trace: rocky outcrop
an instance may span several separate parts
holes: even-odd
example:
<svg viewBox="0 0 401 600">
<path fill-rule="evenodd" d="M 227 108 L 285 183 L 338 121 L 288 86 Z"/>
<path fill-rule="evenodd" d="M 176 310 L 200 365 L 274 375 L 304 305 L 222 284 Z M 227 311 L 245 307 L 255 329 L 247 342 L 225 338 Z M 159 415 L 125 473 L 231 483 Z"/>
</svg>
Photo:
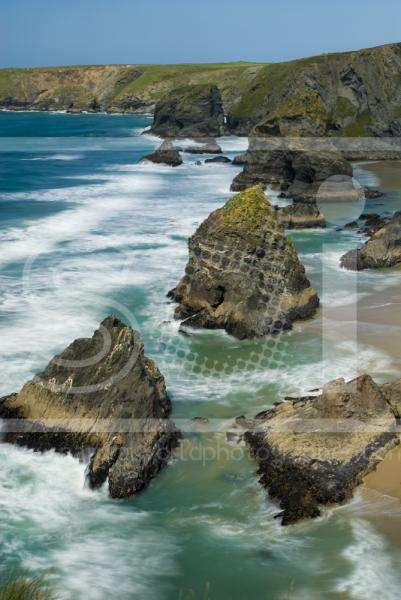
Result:
<svg viewBox="0 0 401 600">
<path fill-rule="evenodd" d="M 216 85 L 200 84 L 180 88 L 172 92 L 158 102 L 155 109 L 154 120 L 151 130 L 153 134 L 166 138 L 191 138 L 220 137 L 224 132 L 224 113 L 221 95 Z"/>
<path fill-rule="evenodd" d="M 385 268 L 397 266 L 401 264 L 401 211 L 399 211 L 381 228 L 377 230 L 362 248 L 352 250 L 344 255 L 341 259 L 341 266 L 350 270 L 360 270 L 372 268 Z"/>
<path fill-rule="evenodd" d="M 376 213 L 363 213 L 357 221 L 353 221 L 345 225 L 343 229 L 350 230 L 355 230 L 359 233 L 366 236 L 371 236 L 386 225 L 391 220 L 388 218 L 380 215 Z"/>
<path fill-rule="evenodd" d="M 232 162 L 228 157 L 224 156 L 218 156 L 204 160 L 206 164 L 211 163 L 217 163 L 228 164 Z"/>
<path fill-rule="evenodd" d="M 287 229 L 323 228 L 326 228 L 326 221 L 315 202 L 300 202 L 298 201 L 289 206 L 277 208 L 277 216 L 282 226 Z"/>
<path fill-rule="evenodd" d="M 271 498 L 277 501 L 282 509 L 278 516 L 285 526 L 301 519 L 319 517 L 322 506 L 343 502 L 351 498 L 353 491 L 367 473 L 372 471 L 388 450 L 398 443 L 394 413 L 383 390 L 366 374 L 348 383 L 341 379 L 331 382 L 324 387 L 322 394 L 316 397 L 307 397 L 281 403 L 256 417 L 253 425 L 245 434 L 245 439 L 259 464 L 260 481 L 267 489 Z"/>
<path fill-rule="evenodd" d="M 111 315 L 103 321 L 93 337 L 76 340 L 59 355 L 53 358 L 44 371 L 25 384 L 19 393 L 8 396 L 0 401 L 0 417 L 5 419 L 3 428 L 5 441 L 22 445 L 41 451 L 50 449 L 78 454 L 85 450 L 94 449 L 88 471 L 88 481 L 93 488 L 101 485 L 108 477 L 109 493 L 114 498 L 125 498 L 142 490 L 166 463 L 172 448 L 177 445 L 179 434 L 174 425 L 168 418 L 171 408 L 163 377 L 153 361 L 144 355 L 144 348 L 138 333 Z"/>
<path fill-rule="evenodd" d="M 185 148 L 185 152 L 192 154 L 222 154 L 222 148 L 214 141 L 209 141 L 200 145 L 189 146 Z"/>
<path fill-rule="evenodd" d="M 180 166 L 183 162 L 182 158 L 178 149 L 174 147 L 171 141 L 165 140 L 157 150 L 153 153 L 149 155 L 144 156 L 142 160 L 152 162 L 156 164 L 165 164 L 174 167 Z"/>
<path fill-rule="evenodd" d="M 221 208 L 212 213 L 199 227 L 189 241 L 189 259 L 184 276 L 175 289 L 170 292 L 169 296 L 179 304 L 175 312 L 176 318 L 183 319 L 183 325 L 200 328 L 222 328 L 239 339 L 260 337 L 291 328 L 293 321 L 313 316 L 319 303 L 317 294 L 311 287 L 293 245 L 285 236 L 274 209 L 266 199 L 261 187 L 255 186 L 233 197 Z"/>
<path fill-rule="evenodd" d="M 352 175 L 352 166 L 333 147 L 329 150 L 319 150 L 315 151 L 308 146 L 303 148 L 302 142 L 292 142 L 270 139 L 254 139 L 250 139 L 249 148 L 244 158 L 245 163 L 243 171 L 234 179 L 231 187 L 232 191 L 238 191 L 255 184 L 283 191 L 285 196 L 304 201 L 315 201 L 322 185 L 331 178 L 341 176 L 349 179 Z"/>
</svg>

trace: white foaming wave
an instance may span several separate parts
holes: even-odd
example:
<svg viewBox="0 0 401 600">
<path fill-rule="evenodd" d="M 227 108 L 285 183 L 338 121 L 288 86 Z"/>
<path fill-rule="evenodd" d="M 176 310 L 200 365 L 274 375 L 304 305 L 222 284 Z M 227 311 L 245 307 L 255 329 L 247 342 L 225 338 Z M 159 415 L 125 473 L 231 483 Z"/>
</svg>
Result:
<svg viewBox="0 0 401 600">
<path fill-rule="evenodd" d="M 71 161 L 78 160 L 83 158 L 83 155 L 79 154 L 55 154 L 53 155 L 40 157 L 28 158 L 24 158 L 20 160 L 29 161 Z"/>
<path fill-rule="evenodd" d="M 187 364 L 186 369 L 183 359 L 167 354 L 158 356 L 158 362 L 163 372 L 169 377 L 176 401 L 199 402 L 200 397 L 204 402 L 217 402 L 221 405 L 229 406 L 235 402 L 239 393 L 246 393 L 252 388 L 254 397 L 260 403 L 261 399 L 260 392 L 265 396 L 267 384 L 275 387 L 276 395 L 274 401 L 288 395 L 305 395 L 312 389 L 321 389 L 326 382 L 340 377 L 348 381 L 363 373 L 368 372 L 372 375 L 386 373 L 389 377 L 398 375 L 398 368 L 385 353 L 372 347 L 356 345 L 351 341 L 336 342 L 334 339 L 329 345 L 330 354 L 320 361 L 288 366 L 284 364 L 286 360 L 285 355 L 281 360 L 282 364 L 276 368 L 249 366 L 245 368 L 235 368 L 232 373 L 225 373 L 223 378 L 219 370 L 219 363 L 224 364 L 224 353 L 214 369 L 212 365 L 209 370 L 205 367 L 199 376 L 195 371 L 191 373 L 191 365 Z M 185 341 L 179 342 L 185 350 Z M 238 414 L 232 414 L 233 419 Z"/>
<path fill-rule="evenodd" d="M 353 542 L 341 555 L 354 567 L 351 575 L 339 580 L 336 586 L 336 591 L 347 594 L 358 600 L 393 600 L 399 596 L 401 580 L 397 566 L 397 557 L 392 554 L 391 549 L 387 547 L 385 539 L 381 536 L 368 521 L 359 518 L 352 521 Z"/>
<path fill-rule="evenodd" d="M 128 175 L 117 177 L 101 185 L 81 186 L 44 191 L 37 194 L 36 199 L 75 202 L 76 206 L 45 218 L 34 221 L 26 227 L 16 228 L 11 228 L 0 233 L 0 241 L 2 248 L 0 259 L 0 264 L 4 265 L 11 262 L 31 259 L 39 255 L 51 252 L 60 242 L 82 238 L 83 234 L 100 226 L 103 222 L 107 222 L 114 216 L 132 212 L 134 208 L 150 199 L 151 195 L 156 192 L 160 184 L 160 179 L 153 177 L 137 177 Z M 13 195 L 19 199 L 29 197 L 29 194 L 22 193 Z"/>
<path fill-rule="evenodd" d="M 175 574 L 175 559 L 176 547 L 168 534 L 164 533 L 162 546 L 159 533 L 152 520 L 152 514 L 136 509 L 133 503 L 128 510 L 121 510 L 121 505 L 109 499 L 105 489 L 95 491 L 85 488 L 85 465 L 70 456 L 64 456 L 51 452 L 43 454 L 4 444 L 0 448 L 1 481 L 0 494 L 0 505 L 2 516 L 2 527 L 0 533 L 3 560 L 5 564 L 14 560 L 16 555 L 22 560 L 22 567 L 39 574 L 49 572 L 49 564 L 52 569 L 51 576 L 56 588 L 60 588 L 59 597 L 68 600 L 82 598 L 106 600 L 118 589 L 120 598 L 128 600 L 133 594 L 154 599 L 163 597 L 162 585 L 158 588 L 155 572 L 164 578 Z M 31 544 L 33 539 L 41 539 L 41 548 Z"/>
</svg>

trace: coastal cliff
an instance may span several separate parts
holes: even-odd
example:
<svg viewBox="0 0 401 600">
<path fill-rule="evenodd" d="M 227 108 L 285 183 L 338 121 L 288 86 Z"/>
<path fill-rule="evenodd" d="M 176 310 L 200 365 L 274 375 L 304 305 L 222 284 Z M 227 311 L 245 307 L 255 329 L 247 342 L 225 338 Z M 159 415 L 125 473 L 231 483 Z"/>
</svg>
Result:
<svg viewBox="0 0 401 600">
<path fill-rule="evenodd" d="M 176 96 L 185 95 L 189 87 L 200 85 L 215 86 L 221 99 L 227 132 L 238 135 L 273 136 L 329 136 L 352 137 L 375 136 L 401 136 L 401 44 L 397 43 L 358 51 L 323 55 L 281 63 L 268 64 L 228 63 L 197 65 L 115 65 L 28 69 L 0 69 L 0 108 L 38 110 L 50 110 L 128 112 L 154 111 L 156 106 L 159 114 L 163 114 L 171 101 L 171 93 Z M 171 128 L 169 132 L 169 119 L 164 124 L 164 135 L 169 138 L 176 125 L 175 111 L 170 111 Z M 216 133 L 206 132 L 212 136 Z"/>
</svg>

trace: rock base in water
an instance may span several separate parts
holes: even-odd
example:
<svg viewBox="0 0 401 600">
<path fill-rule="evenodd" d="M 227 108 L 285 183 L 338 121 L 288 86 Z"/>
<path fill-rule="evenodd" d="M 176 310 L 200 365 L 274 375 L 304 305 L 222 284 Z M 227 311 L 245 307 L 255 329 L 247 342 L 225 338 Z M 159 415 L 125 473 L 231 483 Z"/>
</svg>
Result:
<svg viewBox="0 0 401 600">
<path fill-rule="evenodd" d="M 78 339 L 59 355 L 53 358 L 44 371 L 25 384 L 20 392 L 0 399 L 0 417 L 4 418 L 4 431 L 5 441 L 29 447 L 39 451 L 52 449 L 64 453 L 70 452 L 76 455 L 95 449 L 88 470 L 88 481 L 93 488 L 101 485 L 108 478 L 110 495 L 115 498 L 128 497 L 143 489 L 166 463 L 180 436 L 173 422 L 169 421 L 170 402 L 167 396 L 164 379 L 152 360 L 146 357 L 139 334 L 111 315 L 104 320 L 91 339 Z"/>
<path fill-rule="evenodd" d="M 315 202 L 294 202 L 291 206 L 279 208 L 277 208 L 277 212 L 278 218 L 283 227 L 287 229 L 323 228 L 326 228 L 326 221 Z"/>
<path fill-rule="evenodd" d="M 245 433 L 245 439 L 259 464 L 260 481 L 267 489 L 270 496 L 278 502 L 282 510 L 278 515 L 285 526 L 303 519 L 320 516 L 321 506 L 344 502 L 351 498 L 354 488 L 361 483 L 363 477 L 370 472 L 389 450 L 398 444 L 395 415 L 388 399 L 391 389 L 386 392 L 374 383 L 368 374 L 348 383 L 340 379 L 327 384 L 320 396 L 303 398 L 279 404 L 256 417 L 252 428 Z"/>
<path fill-rule="evenodd" d="M 154 120 L 151 130 L 152 133 L 164 138 L 189 138 L 193 139 L 202 138 L 219 137 L 224 134 L 225 129 L 224 120 L 224 113 L 221 95 L 217 86 L 208 84 L 196 84 L 179 88 L 174 90 L 158 102 L 155 109 Z"/>
<path fill-rule="evenodd" d="M 161 145 L 155 152 L 149 155 L 144 156 L 142 160 L 152 162 L 156 164 L 165 164 L 174 167 L 180 166 L 183 162 L 182 158 L 178 149 L 174 147 L 171 141 L 165 140 Z"/>
</svg>

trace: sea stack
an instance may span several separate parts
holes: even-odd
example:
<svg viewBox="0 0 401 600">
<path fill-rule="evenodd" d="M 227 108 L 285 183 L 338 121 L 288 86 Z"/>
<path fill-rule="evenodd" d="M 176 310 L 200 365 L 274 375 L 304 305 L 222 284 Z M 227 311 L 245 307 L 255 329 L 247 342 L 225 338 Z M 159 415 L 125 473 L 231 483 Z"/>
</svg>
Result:
<svg viewBox="0 0 401 600">
<path fill-rule="evenodd" d="M 344 502 L 352 497 L 353 489 L 362 482 L 362 478 L 375 467 L 387 452 L 399 443 L 396 428 L 395 412 L 388 400 L 393 388 L 382 389 L 366 374 L 348 383 L 341 379 L 330 382 L 325 386 L 321 395 L 284 402 L 256 416 L 253 427 L 245 433 L 245 439 L 259 464 L 260 481 L 267 489 L 272 499 L 277 500 L 282 510 L 277 516 L 287 525 L 305 519 L 320 516 L 321 506 Z"/>
<path fill-rule="evenodd" d="M 174 167 L 180 166 L 183 162 L 182 158 L 178 149 L 174 147 L 170 140 L 165 140 L 155 152 L 149 155 L 144 156 L 142 160 L 152 162 L 156 164 L 165 164 Z"/>
<path fill-rule="evenodd" d="M 384 226 L 375 232 L 362 248 L 352 250 L 345 254 L 341 259 L 341 266 L 351 270 L 360 270 L 372 268 L 387 268 L 401 265 L 401 211 L 398 211 Z"/>
<path fill-rule="evenodd" d="M 169 296 L 179 304 L 174 315 L 187 326 L 212 329 L 221 328 L 240 339 L 260 337 L 292 328 L 293 321 L 313 316 L 319 304 L 318 296 L 305 275 L 305 271 L 290 240 L 285 235 L 275 210 L 268 201 L 261 186 L 254 186 L 234 196 L 221 208 L 211 213 L 189 240 L 189 259 L 184 276 Z"/>
<path fill-rule="evenodd" d="M 0 400 L 0 417 L 5 419 L 5 441 L 29 447 L 39 451 L 51 450 L 78 455 L 87 450 L 93 451 L 88 471 L 88 479 L 91 487 L 98 487 L 108 478 L 109 493 L 114 498 L 128 497 L 142 490 L 166 463 L 172 450 L 178 443 L 179 433 L 168 417 L 171 408 L 163 377 L 154 362 L 144 355 L 144 348 L 138 333 L 112 315 L 104 320 L 91 338 L 77 339 L 60 354 L 53 358 L 44 371 L 26 383 L 18 394 L 13 394 Z"/>
</svg>

